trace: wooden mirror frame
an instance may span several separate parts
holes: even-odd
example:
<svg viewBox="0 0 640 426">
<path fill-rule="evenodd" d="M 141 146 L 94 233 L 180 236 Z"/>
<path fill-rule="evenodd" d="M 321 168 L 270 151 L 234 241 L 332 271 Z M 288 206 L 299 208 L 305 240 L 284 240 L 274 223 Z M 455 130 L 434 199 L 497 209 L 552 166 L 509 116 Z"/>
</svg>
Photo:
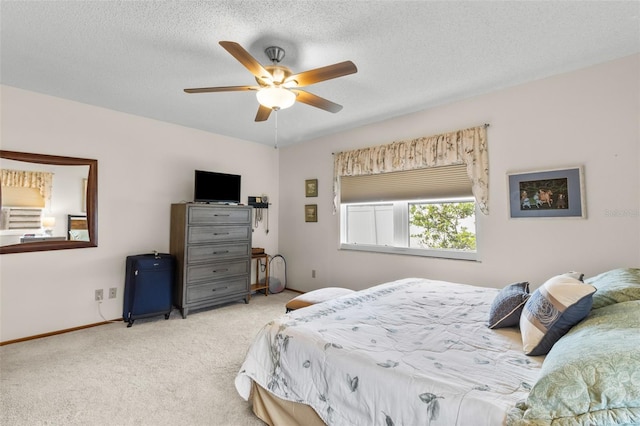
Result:
<svg viewBox="0 0 640 426">
<path fill-rule="evenodd" d="M 89 166 L 89 170 L 87 179 L 86 212 L 89 237 L 89 241 L 65 240 L 67 241 L 51 241 L 33 242 L 3 246 L 0 246 L 0 254 L 18 253 L 42 251 L 97 247 L 98 243 L 97 236 L 97 160 L 90 159 L 27 153 L 11 151 L 0 150 L 0 158 L 25 162 L 34 163 L 65 166 Z M 1 204 L 1 192 L 0 194 L 0 206 Z"/>
</svg>

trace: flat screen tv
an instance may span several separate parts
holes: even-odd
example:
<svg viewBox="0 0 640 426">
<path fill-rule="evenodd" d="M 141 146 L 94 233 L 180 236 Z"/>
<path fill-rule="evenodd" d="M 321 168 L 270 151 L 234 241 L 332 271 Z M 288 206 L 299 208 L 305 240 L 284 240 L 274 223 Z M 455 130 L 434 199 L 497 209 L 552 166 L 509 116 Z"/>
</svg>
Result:
<svg viewBox="0 0 640 426">
<path fill-rule="evenodd" d="M 194 191 L 194 202 L 221 203 L 231 203 L 240 204 L 241 180 L 241 176 L 239 175 L 221 173 L 195 170 Z"/>
</svg>

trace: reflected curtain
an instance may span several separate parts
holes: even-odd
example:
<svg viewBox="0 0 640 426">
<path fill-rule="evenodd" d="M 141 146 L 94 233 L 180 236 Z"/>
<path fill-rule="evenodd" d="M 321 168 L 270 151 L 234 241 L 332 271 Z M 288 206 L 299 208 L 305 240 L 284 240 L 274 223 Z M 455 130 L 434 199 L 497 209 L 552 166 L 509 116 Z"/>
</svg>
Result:
<svg viewBox="0 0 640 426">
<path fill-rule="evenodd" d="M 34 188 L 37 189 L 45 200 L 51 200 L 51 195 L 52 187 L 53 173 L 47 172 L 1 169 L 1 186 L 12 187 Z"/>
<path fill-rule="evenodd" d="M 338 196 L 341 176 L 353 176 L 384 173 L 460 164 L 465 164 L 467 174 L 472 184 L 473 195 L 482 213 L 488 214 L 488 183 L 489 179 L 488 156 L 486 136 L 487 124 L 467 129 L 436 135 L 395 142 L 388 144 L 338 153 L 334 155 L 334 212 L 339 204 Z"/>
</svg>

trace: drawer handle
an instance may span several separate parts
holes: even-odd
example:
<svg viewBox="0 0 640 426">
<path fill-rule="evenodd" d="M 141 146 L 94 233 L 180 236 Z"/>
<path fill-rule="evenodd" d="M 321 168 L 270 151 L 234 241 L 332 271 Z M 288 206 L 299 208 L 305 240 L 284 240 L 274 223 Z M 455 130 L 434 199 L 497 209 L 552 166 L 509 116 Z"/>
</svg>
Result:
<svg viewBox="0 0 640 426">
<path fill-rule="evenodd" d="M 224 250 L 226 251 L 220 251 L 218 252 L 214 251 L 213 253 L 214 255 L 221 254 L 229 253 L 229 250 Z"/>
<path fill-rule="evenodd" d="M 223 235 L 228 235 L 231 233 L 227 232 L 225 233 L 214 233 L 214 236 Z"/>
<path fill-rule="evenodd" d="M 225 272 L 229 270 L 228 268 L 224 268 L 226 269 L 217 270 L 213 270 L 213 273 Z"/>
<path fill-rule="evenodd" d="M 228 288 L 229 287 L 223 287 L 221 288 L 215 288 L 211 290 L 214 292 L 218 290 L 224 290 Z"/>
<path fill-rule="evenodd" d="M 231 215 L 229 214 L 214 214 L 214 216 L 219 217 L 227 217 Z"/>
</svg>

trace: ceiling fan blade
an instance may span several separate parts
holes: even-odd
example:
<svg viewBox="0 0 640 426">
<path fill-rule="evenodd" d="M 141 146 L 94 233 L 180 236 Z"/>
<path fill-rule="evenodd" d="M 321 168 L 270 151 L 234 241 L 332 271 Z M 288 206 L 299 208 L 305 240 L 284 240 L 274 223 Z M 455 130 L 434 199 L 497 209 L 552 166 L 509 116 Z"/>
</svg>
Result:
<svg viewBox="0 0 640 426">
<path fill-rule="evenodd" d="M 218 92 L 241 91 L 259 90 L 260 87 L 256 86 L 228 86 L 224 87 L 213 87 L 199 88 L 195 88 L 183 89 L 187 93 L 197 93 Z"/>
<path fill-rule="evenodd" d="M 270 82 L 274 81 L 271 75 L 248 51 L 246 51 L 242 46 L 235 42 L 227 41 L 220 41 L 219 44 L 233 56 L 237 60 L 243 65 L 257 78 Z"/>
<path fill-rule="evenodd" d="M 301 90 L 292 89 L 292 92 L 296 93 L 297 96 L 296 101 L 315 107 L 334 113 L 339 112 L 343 107 L 340 105 L 318 96 L 308 92 Z"/>
<path fill-rule="evenodd" d="M 319 82 L 355 73 L 357 72 L 357 68 L 353 62 L 349 61 L 345 61 L 339 63 L 315 69 L 292 75 L 286 79 L 285 84 L 289 82 L 296 82 L 298 88 Z"/>
<path fill-rule="evenodd" d="M 255 120 L 257 122 L 266 121 L 269 117 L 272 110 L 271 108 L 266 107 L 262 105 L 259 105 L 259 108 L 256 115 Z"/>
</svg>

